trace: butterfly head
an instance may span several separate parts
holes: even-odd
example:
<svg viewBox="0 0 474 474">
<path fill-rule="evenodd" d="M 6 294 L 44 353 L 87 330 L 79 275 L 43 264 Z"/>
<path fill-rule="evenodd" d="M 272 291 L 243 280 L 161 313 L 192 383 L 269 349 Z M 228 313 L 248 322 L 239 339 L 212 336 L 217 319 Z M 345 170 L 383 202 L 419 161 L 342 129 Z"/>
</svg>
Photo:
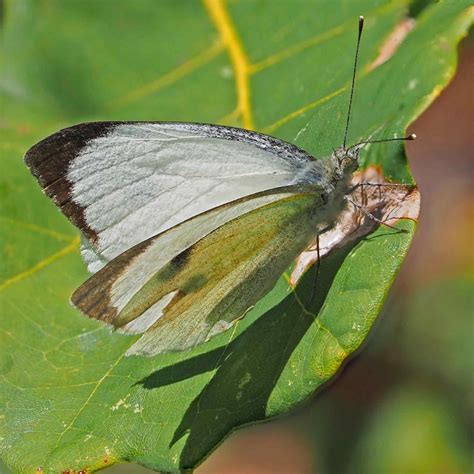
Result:
<svg viewBox="0 0 474 474">
<path fill-rule="evenodd" d="M 336 149 L 335 148 L 333 155 L 336 166 L 341 176 L 346 176 L 350 175 L 355 171 L 356 171 L 359 165 L 359 155 L 360 147 L 351 147 L 347 148 L 342 146 Z"/>
</svg>

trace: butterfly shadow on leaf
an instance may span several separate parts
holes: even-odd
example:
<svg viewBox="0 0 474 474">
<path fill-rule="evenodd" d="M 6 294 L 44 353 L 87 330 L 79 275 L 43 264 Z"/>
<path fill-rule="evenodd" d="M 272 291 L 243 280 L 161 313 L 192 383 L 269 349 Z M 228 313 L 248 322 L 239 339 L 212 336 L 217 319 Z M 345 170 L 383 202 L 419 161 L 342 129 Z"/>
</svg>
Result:
<svg viewBox="0 0 474 474">
<path fill-rule="evenodd" d="M 170 442 L 170 447 L 187 434 L 180 458 L 181 468 L 193 468 L 236 427 L 265 419 L 268 400 L 293 352 L 315 319 L 324 302 L 338 269 L 354 245 L 336 251 L 323 260 L 317 281 L 316 290 L 311 299 L 312 288 L 315 282 L 315 268 L 305 273 L 296 290 L 298 297 L 292 292 L 277 305 L 260 316 L 228 344 L 156 371 L 138 382 L 144 389 L 151 390 L 178 382 L 206 372 L 216 371 L 209 382 L 188 407 Z M 308 305 L 305 312 L 298 301 Z"/>
</svg>

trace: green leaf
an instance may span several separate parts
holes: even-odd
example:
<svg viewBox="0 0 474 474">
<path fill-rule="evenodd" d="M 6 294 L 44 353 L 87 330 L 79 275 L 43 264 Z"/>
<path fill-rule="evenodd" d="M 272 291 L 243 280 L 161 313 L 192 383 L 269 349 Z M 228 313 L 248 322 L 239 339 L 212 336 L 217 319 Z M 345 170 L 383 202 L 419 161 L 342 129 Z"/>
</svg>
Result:
<svg viewBox="0 0 474 474">
<path fill-rule="evenodd" d="M 12 0 L 5 3 L 0 54 L 1 139 L 0 206 L 1 244 L 0 301 L 1 455 L 14 472 L 94 470 L 119 462 L 134 461 L 154 469 L 175 472 L 195 466 L 235 428 L 286 412 L 332 378 L 346 358 L 360 347 L 375 320 L 410 243 L 414 229 L 412 221 L 401 224 L 409 234 L 379 230 L 350 249 L 337 252 L 324 259 L 313 306 L 305 307 L 315 275 L 310 271 L 294 293 L 283 279 L 233 330 L 192 351 L 152 358 L 123 357 L 135 338 L 112 333 L 97 322 L 86 319 L 67 304 L 71 292 L 88 277 L 77 248 L 77 232 L 42 193 L 22 162 L 22 155 L 35 141 L 65 126 L 87 120 L 177 120 L 218 122 L 254 128 L 298 144 L 316 156 L 325 156 L 342 141 L 358 16 L 364 13 L 366 21 L 350 137 L 351 142 L 375 132 L 380 136 L 402 131 L 432 101 L 455 72 L 456 45 L 473 20 L 468 1 L 440 1 L 421 10 L 412 31 L 389 61 L 374 69 L 369 68 L 390 32 L 405 16 L 409 6 L 403 1 L 378 0 L 271 2 L 172 1 Z M 363 161 L 379 164 L 388 176 L 408 183 L 412 179 L 401 147 L 387 144 L 369 148 Z"/>
</svg>

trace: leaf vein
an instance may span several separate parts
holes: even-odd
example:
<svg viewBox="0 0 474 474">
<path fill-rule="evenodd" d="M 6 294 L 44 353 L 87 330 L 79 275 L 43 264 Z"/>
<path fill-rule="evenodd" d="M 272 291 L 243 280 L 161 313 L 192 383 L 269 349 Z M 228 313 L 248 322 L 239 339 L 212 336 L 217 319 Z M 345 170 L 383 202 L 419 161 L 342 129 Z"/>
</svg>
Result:
<svg viewBox="0 0 474 474">
<path fill-rule="evenodd" d="M 102 383 L 115 368 L 123 358 L 126 353 L 122 353 L 97 383 L 91 392 L 69 424 L 65 428 L 58 438 L 55 445 L 50 454 L 51 455 L 59 446 L 62 439 L 66 433 L 72 429 L 74 424 L 86 407 L 101 385 Z"/>
<path fill-rule="evenodd" d="M 57 260 L 71 253 L 76 250 L 79 244 L 80 238 L 76 237 L 71 243 L 57 252 L 42 260 L 37 263 L 32 267 L 4 281 L 0 285 L 0 292 L 13 285 L 31 276 L 46 267 L 53 263 Z"/>
<path fill-rule="evenodd" d="M 223 51 L 223 43 L 219 40 L 210 47 L 204 50 L 194 57 L 186 61 L 174 69 L 152 81 L 130 92 L 124 96 L 110 102 L 105 106 L 110 110 L 115 110 L 121 107 L 137 101 L 172 85 L 184 77 L 210 62 Z"/>
<path fill-rule="evenodd" d="M 242 114 L 243 126 L 247 129 L 255 129 L 251 105 L 250 76 L 250 62 L 244 49 L 241 40 L 231 19 L 223 0 L 203 0 L 204 5 L 209 16 L 219 33 L 228 51 L 235 74 L 236 82 L 237 104 L 237 109 Z"/>
<path fill-rule="evenodd" d="M 74 241 L 74 237 L 55 231 L 48 229 L 38 225 L 25 222 L 2 215 L 0 216 L 0 220 L 8 222 L 25 228 L 31 230 L 35 232 L 42 233 L 58 240 L 70 242 Z"/>
<path fill-rule="evenodd" d="M 249 72 L 251 75 L 256 74 L 280 62 L 290 58 L 311 47 L 319 45 L 346 32 L 354 29 L 354 21 L 351 17 L 351 19 L 328 30 L 306 39 L 296 44 L 281 50 L 256 63 L 250 64 Z M 394 0 L 375 8 L 365 16 L 368 18 L 389 13 L 398 6 L 398 0 Z"/>
</svg>

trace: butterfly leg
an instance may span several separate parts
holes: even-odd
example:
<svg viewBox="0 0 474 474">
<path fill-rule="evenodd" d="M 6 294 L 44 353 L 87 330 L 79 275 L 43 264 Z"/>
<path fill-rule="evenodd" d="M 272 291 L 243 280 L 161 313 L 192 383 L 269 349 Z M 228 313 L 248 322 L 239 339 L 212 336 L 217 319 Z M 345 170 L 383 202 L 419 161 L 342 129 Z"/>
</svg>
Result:
<svg viewBox="0 0 474 474">
<path fill-rule="evenodd" d="M 411 186 L 405 184 L 399 183 L 390 183 L 368 182 L 359 182 L 353 186 L 348 194 L 351 194 L 360 187 L 362 199 L 362 204 L 365 205 L 368 201 L 367 193 L 364 194 L 364 186 L 377 187 L 379 192 L 379 201 L 382 201 L 382 188 L 402 188 L 406 190 Z M 383 221 L 383 225 L 390 227 L 387 223 L 387 221 L 392 220 L 397 220 L 399 217 L 391 217 L 395 209 L 391 209 L 391 210 L 385 217 Z M 404 216 L 403 219 L 410 220 L 418 223 L 417 219 L 406 216 Z M 369 213 L 369 218 L 376 217 Z M 356 203 L 352 202 L 354 205 Z M 375 219 L 376 223 L 378 221 Z M 412 187 L 415 188 L 415 186 Z"/>
<path fill-rule="evenodd" d="M 407 185 L 402 183 L 386 183 L 366 182 L 359 182 L 351 187 L 348 193 L 349 194 L 351 194 L 360 187 L 363 191 L 363 186 L 371 186 L 378 187 L 379 189 L 383 187 L 407 187 Z"/>
<path fill-rule="evenodd" d="M 351 204 L 363 214 L 370 219 L 375 222 L 379 224 L 397 231 L 397 232 L 401 232 L 403 233 L 407 232 L 406 230 L 402 229 L 400 229 L 387 223 L 386 221 L 379 219 L 371 213 L 361 205 L 357 203 L 348 196 L 345 196 L 344 199 Z"/>
<path fill-rule="evenodd" d="M 310 306 L 313 302 L 316 291 L 316 288 L 319 277 L 320 269 L 321 265 L 320 250 L 320 234 L 318 233 L 316 237 L 316 248 L 317 256 L 316 269 L 316 273 L 314 283 L 312 287 L 311 293 Z"/>
</svg>

